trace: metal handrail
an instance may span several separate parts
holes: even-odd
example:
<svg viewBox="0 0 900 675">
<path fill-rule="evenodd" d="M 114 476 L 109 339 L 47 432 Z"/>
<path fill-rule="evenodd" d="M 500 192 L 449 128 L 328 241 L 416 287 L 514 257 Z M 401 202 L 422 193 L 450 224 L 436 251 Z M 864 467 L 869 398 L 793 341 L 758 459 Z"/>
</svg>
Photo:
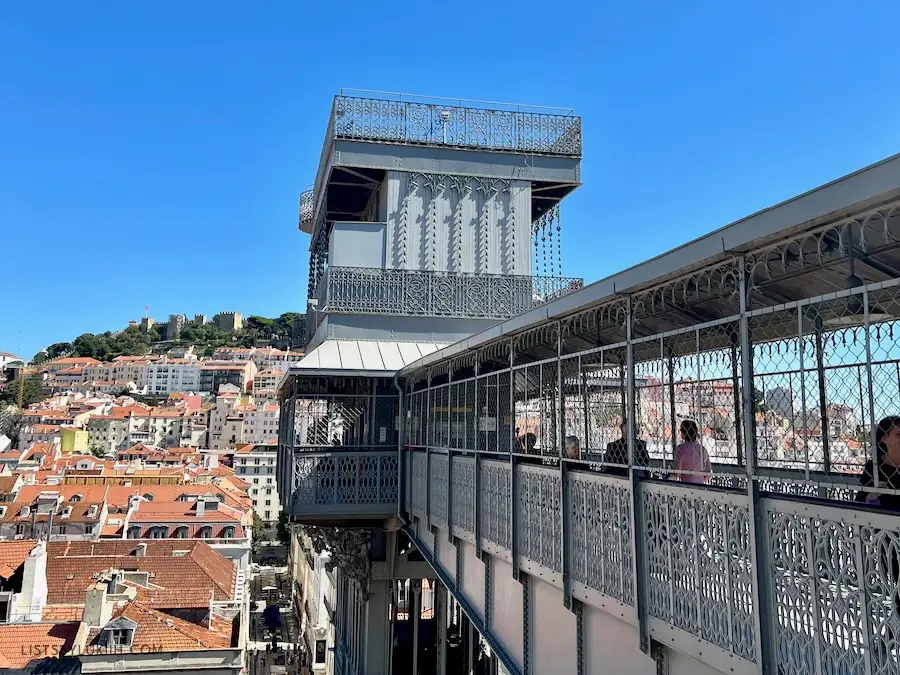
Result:
<svg viewBox="0 0 900 675">
<path fill-rule="evenodd" d="M 317 313 L 328 312 L 400 315 L 500 318 L 508 318 L 583 288 L 582 278 L 444 272 L 440 271 L 331 267 L 326 270 L 317 289 Z"/>
</svg>

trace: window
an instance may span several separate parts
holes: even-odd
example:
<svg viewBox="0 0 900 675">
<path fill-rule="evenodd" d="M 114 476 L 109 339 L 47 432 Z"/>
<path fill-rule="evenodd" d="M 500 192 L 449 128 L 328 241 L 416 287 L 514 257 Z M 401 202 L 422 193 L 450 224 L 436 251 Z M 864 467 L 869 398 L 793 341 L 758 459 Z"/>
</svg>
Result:
<svg viewBox="0 0 900 675">
<path fill-rule="evenodd" d="M 258 502 L 258 500 L 254 499 L 252 500 L 252 504 L 255 508 L 257 506 Z"/>
<path fill-rule="evenodd" d="M 107 639 L 107 646 L 122 648 L 127 648 L 131 642 L 131 632 L 127 629 L 113 629 L 107 631 L 108 636 Z"/>
<path fill-rule="evenodd" d="M 210 526 L 204 526 L 199 530 L 198 534 L 199 538 L 204 539 L 208 539 L 212 537 L 212 531 Z"/>
<path fill-rule="evenodd" d="M 67 526 L 63 525 L 58 527 L 58 534 L 63 535 L 67 534 Z"/>
<path fill-rule="evenodd" d="M 265 506 L 271 506 L 271 500 L 267 500 L 269 499 L 265 500 Z"/>
<path fill-rule="evenodd" d="M 184 539 L 188 537 L 188 526 L 179 526 L 175 531 L 175 538 Z"/>
<path fill-rule="evenodd" d="M 140 526 L 130 526 L 127 533 L 127 538 L 131 539 L 135 539 L 140 538 Z"/>
<path fill-rule="evenodd" d="M 269 511 L 265 511 L 264 514 L 264 520 L 269 521 L 267 520 L 271 520 L 271 512 Z"/>
<path fill-rule="evenodd" d="M 318 639 L 315 641 L 314 660 L 314 665 L 324 665 L 326 660 L 326 641 L 323 639 Z"/>
<path fill-rule="evenodd" d="M 267 495 L 271 495 L 272 493 L 272 488 L 266 488 L 266 493 Z"/>
</svg>

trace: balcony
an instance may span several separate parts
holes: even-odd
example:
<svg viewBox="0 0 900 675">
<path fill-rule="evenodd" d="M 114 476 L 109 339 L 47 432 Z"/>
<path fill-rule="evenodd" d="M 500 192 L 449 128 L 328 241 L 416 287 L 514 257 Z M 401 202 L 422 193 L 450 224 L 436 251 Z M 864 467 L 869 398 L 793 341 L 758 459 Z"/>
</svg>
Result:
<svg viewBox="0 0 900 675">
<path fill-rule="evenodd" d="M 332 267 L 326 270 L 316 291 L 319 315 L 325 312 L 361 314 L 502 319 L 513 317 L 546 302 L 583 288 L 583 280 L 578 278 L 513 275 L 482 275 L 410 270 Z"/>
<path fill-rule="evenodd" d="M 308 452 L 304 451 L 295 452 L 292 469 L 292 497 L 290 503 L 291 516 L 300 521 L 316 521 L 358 517 L 375 519 L 389 517 L 396 513 L 398 494 L 398 457 L 395 451 L 368 451 L 364 450 L 338 451 L 322 448 Z"/>
<path fill-rule="evenodd" d="M 335 142 L 343 140 L 501 152 L 515 152 L 578 159 L 582 156 L 582 121 L 572 110 L 511 104 L 369 92 L 335 95 L 326 132 L 314 186 L 307 198 L 301 197 L 301 226 L 305 215 L 311 220 L 314 216 L 314 204 L 322 195 L 323 184 L 328 174 Z M 312 204 L 304 211 L 305 203 Z"/>
</svg>

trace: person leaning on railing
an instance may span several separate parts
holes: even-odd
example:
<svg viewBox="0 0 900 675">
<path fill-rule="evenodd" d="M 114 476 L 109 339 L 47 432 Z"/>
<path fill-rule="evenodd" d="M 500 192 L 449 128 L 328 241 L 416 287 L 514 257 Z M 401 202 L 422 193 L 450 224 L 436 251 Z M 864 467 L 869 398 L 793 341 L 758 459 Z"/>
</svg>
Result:
<svg viewBox="0 0 900 675">
<path fill-rule="evenodd" d="M 900 416 L 891 416 L 883 419 L 878 423 L 875 433 L 876 457 L 878 476 L 878 487 L 887 489 L 900 490 Z M 856 495 L 856 501 L 875 505 L 894 510 L 900 510 L 900 494 L 875 493 L 859 490 Z M 873 460 L 869 459 L 865 466 L 859 482 L 862 487 L 875 487 L 875 472 Z"/>
<path fill-rule="evenodd" d="M 875 431 L 876 459 L 867 461 L 859 481 L 862 487 L 875 487 L 874 477 L 877 463 L 878 487 L 887 489 L 900 490 L 900 416 L 891 416 L 880 420 Z M 866 559 L 867 574 L 881 565 L 876 562 L 880 557 L 883 572 L 875 572 L 872 578 L 881 581 L 875 586 L 883 586 L 881 593 L 887 593 L 892 599 L 895 613 L 900 616 L 900 596 L 896 590 L 900 575 L 900 555 L 893 543 L 893 538 L 889 532 L 887 538 L 878 538 L 881 542 L 878 546 L 880 554 Z M 887 510 L 900 510 L 900 495 L 894 494 L 867 492 L 861 489 L 856 494 L 856 501 L 878 506 Z M 896 628 L 892 628 L 894 619 L 888 626 L 887 633 L 878 637 L 877 643 L 873 643 L 873 655 L 878 662 L 886 662 L 891 659 L 889 645 L 895 641 Z M 890 578 L 884 579 L 885 572 Z"/>
</svg>

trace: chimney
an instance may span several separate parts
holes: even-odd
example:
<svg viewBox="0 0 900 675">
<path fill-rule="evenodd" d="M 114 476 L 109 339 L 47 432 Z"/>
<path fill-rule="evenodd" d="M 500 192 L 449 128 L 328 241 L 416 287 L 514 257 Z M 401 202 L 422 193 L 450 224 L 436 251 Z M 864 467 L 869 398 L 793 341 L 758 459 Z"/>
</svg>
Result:
<svg viewBox="0 0 900 675">
<path fill-rule="evenodd" d="M 101 627 L 107 624 L 111 619 L 112 615 L 113 603 L 107 599 L 107 590 L 108 586 L 106 581 L 101 579 L 89 586 L 86 592 L 84 609 L 82 619 L 83 623 L 90 627 Z"/>
<path fill-rule="evenodd" d="M 138 543 L 135 549 L 134 555 L 138 557 L 142 557 L 146 556 L 147 544 L 143 542 Z"/>
<path fill-rule="evenodd" d="M 18 595 L 17 614 L 30 622 L 40 622 L 42 617 L 42 608 L 46 604 L 48 589 L 46 573 L 46 542 L 38 541 L 23 564 L 23 573 L 21 591 Z"/>
<path fill-rule="evenodd" d="M 200 517 L 204 516 L 205 512 L 205 501 L 203 497 L 197 498 L 196 507 L 196 517 Z"/>
</svg>

